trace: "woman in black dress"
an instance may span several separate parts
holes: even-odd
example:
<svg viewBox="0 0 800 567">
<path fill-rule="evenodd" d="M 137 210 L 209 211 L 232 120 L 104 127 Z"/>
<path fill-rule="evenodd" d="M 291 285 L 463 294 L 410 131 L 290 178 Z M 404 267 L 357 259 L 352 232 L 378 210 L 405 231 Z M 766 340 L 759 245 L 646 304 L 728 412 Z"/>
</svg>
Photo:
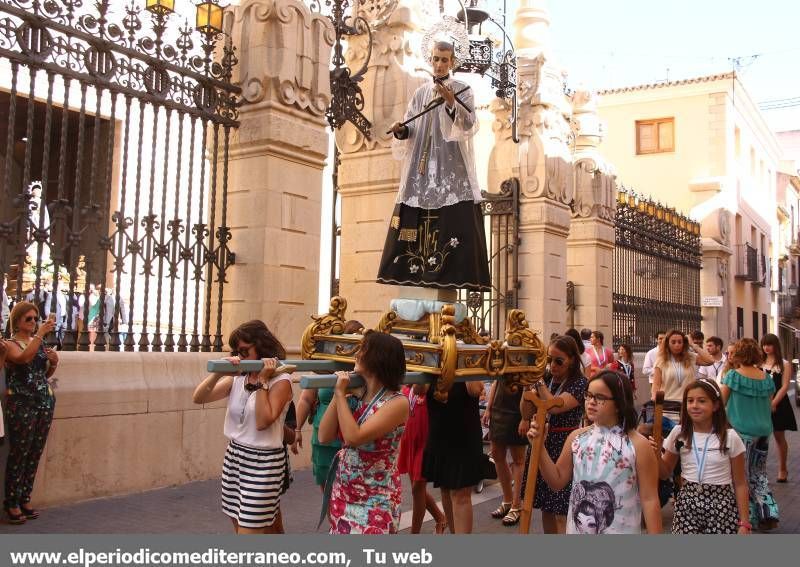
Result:
<svg viewBox="0 0 800 567">
<path fill-rule="evenodd" d="M 443 508 L 452 533 L 472 533 L 472 507 L 471 496 L 474 486 L 484 478 L 483 469 L 484 457 L 482 447 L 482 436 L 478 400 L 483 390 L 483 381 L 473 381 L 466 383 L 454 383 L 449 393 L 447 403 L 438 402 L 434 397 L 435 387 L 429 388 L 426 399 L 429 421 L 429 436 L 423 459 L 422 476 L 441 490 Z"/>
<path fill-rule="evenodd" d="M 797 424 L 789 398 L 788 392 L 792 371 L 791 363 L 783 359 L 780 341 L 776 335 L 770 333 L 763 336 L 761 340 L 761 346 L 765 355 L 765 361 L 762 368 L 773 380 L 775 385 L 775 394 L 771 401 L 773 432 L 778 450 L 779 464 L 777 482 L 782 483 L 787 482 L 788 473 L 787 469 L 788 449 L 788 444 L 785 437 L 785 431 L 797 431 Z"/>
<path fill-rule="evenodd" d="M 544 380 L 537 383 L 537 394 L 540 398 L 547 399 L 559 396 L 565 401 L 561 407 L 552 408 L 549 413 L 549 433 L 545 441 L 545 448 L 552 459 L 557 459 L 569 434 L 580 426 L 584 411 L 584 397 L 588 384 L 587 380 L 583 374 L 581 360 L 575 340 L 569 336 L 561 336 L 550 343 L 548 350 L 549 367 Z M 534 507 L 542 511 L 543 531 L 549 534 L 566 534 L 566 518 L 571 490 L 571 482 L 561 490 L 552 490 L 539 473 L 536 480 L 536 489 Z M 530 428 L 530 421 L 523 421 L 521 427 Z"/>
<path fill-rule="evenodd" d="M 529 445 L 525 436 L 519 433 L 521 419 L 520 406 L 522 395 L 522 388 L 513 393 L 502 379 L 493 382 L 489 396 L 489 401 L 483 415 L 483 422 L 488 423 L 492 457 L 495 463 L 498 478 L 503 494 L 502 503 L 490 514 L 494 519 L 501 519 L 504 526 L 513 526 L 518 523 L 521 515 L 521 491 L 526 449 Z M 510 451 L 512 464 L 508 464 L 507 455 Z"/>
</svg>

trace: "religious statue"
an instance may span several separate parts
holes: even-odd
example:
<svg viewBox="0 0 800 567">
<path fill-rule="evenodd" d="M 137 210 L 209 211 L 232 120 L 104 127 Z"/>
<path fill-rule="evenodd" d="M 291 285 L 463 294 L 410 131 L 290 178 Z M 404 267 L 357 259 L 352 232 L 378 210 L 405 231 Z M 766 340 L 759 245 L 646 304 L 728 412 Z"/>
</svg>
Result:
<svg viewBox="0 0 800 567">
<path fill-rule="evenodd" d="M 472 139 L 478 128 L 473 91 L 467 84 L 450 77 L 464 49 L 457 42 L 431 39 L 423 47 L 429 55 L 434 80 L 419 87 L 410 102 L 403 122 L 392 125 L 394 157 L 403 161 L 399 190 L 380 264 L 377 281 L 386 284 L 454 289 L 484 290 L 490 287 L 490 280 L 483 217 L 480 207 L 481 195 L 477 179 Z"/>
</svg>

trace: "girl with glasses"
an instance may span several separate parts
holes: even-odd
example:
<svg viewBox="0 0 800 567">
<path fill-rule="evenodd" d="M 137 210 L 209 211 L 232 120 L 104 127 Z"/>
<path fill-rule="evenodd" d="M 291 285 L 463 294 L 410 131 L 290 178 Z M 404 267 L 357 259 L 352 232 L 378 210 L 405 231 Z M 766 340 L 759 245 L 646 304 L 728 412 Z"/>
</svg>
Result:
<svg viewBox="0 0 800 567">
<path fill-rule="evenodd" d="M 587 388 L 587 380 L 583 374 L 578 345 L 571 336 L 559 336 L 548 347 L 548 368 L 543 381 L 536 383 L 537 395 L 544 400 L 559 396 L 565 401 L 561 407 L 551 409 L 549 417 L 549 434 L 545 441 L 545 448 L 551 459 L 557 459 L 561 453 L 568 436 L 580 426 L 583 415 L 584 395 Z M 541 510 L 544 534 L 566 533 L 567 515 L 571 486 L 569 482 L 559 490 L 552 489 L 539 474 L 536 480 L 536 489 L 534 507 Z M 523 420 L 519 427 L 521 435 L 525 435 L 530 427 L 530 420 Z"/>
<path fill-rule="evenodd" d="M 236 534 L 282 533 L 280 498 L 289 482 L 289 467 L 288 452 L 284 444 L 284 424 L 292 397 L 291 376 L 285 373 L 275 373 L 278 360 L 286 357 L 285 349 L 262 321 L 254 320 L 241 325 L 232 332 L 229 338 L 232 356 L 225 359 L 237 366 L 241 360 L 263 360 L 264 366 L 261 371 L 235 375 L 212 373 L 198 385 L 193 396 L 194 403 L 204 404 L 228 398 L 223 434 L 230 440 L 224 458 L 222 476 L 222 512 L 230 517 Z"/>
<path fill-rule="evenodd" d="M 9 315 L 13 335 L 6 343 L 6 381 L 8 393 L 5 409 L 9 454 L 6 467 L 4 507 L 8 515 L 10 524 L 21 524 L 38 517 L 38 512 L 29 506 L 35 477 L 53 419 L 55 397 L 49 381 L 58 366 L 58 354 L 43 345 L 44 336 L 54 331 L 55 321 L 48 319 L 38 326 L 39 311 L 33 303 L 23 301 L 16 304 Z"/>
<path fill-rule="evenodd" d="M 541 452 L 540 472 L 545 482 L 554 490 L 562 489 L 572 482 L 567 517 L 566 534 L 586 533 L 602 534 L 641 533 L 643 517 L 648 534 L 661 533 L 661 514 L 657 490 L 658 470 L 657 460 L 648 440 L 636 431 L 637 418 L 630 384 L 618 372 L 602 371 L 590 380 L 585 397 L 586 416 L 593 425 L 571 432 L 556 463 L 546 451 Z M 533 422 L 527 436 L 533 442 L 538 435 L 548 433 L 539 431 Z"/>
</svg>

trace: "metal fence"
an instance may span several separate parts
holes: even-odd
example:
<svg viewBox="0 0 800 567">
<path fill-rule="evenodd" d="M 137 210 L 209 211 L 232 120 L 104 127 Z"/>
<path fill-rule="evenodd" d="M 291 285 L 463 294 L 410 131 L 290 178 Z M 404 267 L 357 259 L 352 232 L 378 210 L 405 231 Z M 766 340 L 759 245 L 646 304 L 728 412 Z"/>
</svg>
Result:
<svg viewBox="0 0 800 567">
<path fill-rule="evenodd" d="M 469 316 L 475 328 L 479 333 L 492 338 L 500 338 L 503 333 L 508 311 L 517 308 L 519 302 L 518 251 L 520 242 L 519 233 L 519 181 L 515 177 L 502 183 L 499 193 L 482 192 L 484 200 L 481 205 L 486 223 L 487 242 L 491 280 L 491 290 L 482 292 L 463 290 L 459 290 L 459 301 L 467 304 Z"/>
<path fill-rule="evenodd" d="M 700 296 L 700 274 L 702 255 L 699 224 L 653 201 L 639 197 L 624 189 L 619 192 L 615 221 L 615 235 L 613 305 L 613 340 L 615 348 L 622 343 L 628 343 L 635 352 L 647 351 L 655 345 L 657 332 L 676 328 L 687 333 L 700 328 L 701 317 Z"/>
<path fill-rule="evenodd" d="M 147 12 L 132 2 L 62 0 L 0 0 L 0 152 L 2 199 L 0 206 L 0 269 L 9 275 L 6 290 L 11 301 L 33 300 L 44 314 L 56 313 L 57 339 L 65 350 L 102 350 L 205 351 L 222 349 L 221 322 L 222 295 L 228 266 L 235 260 L 228 246 L 232 235 L 227 224 L 228 152 L 231 130 L 237 126 L 238 88 L 230 83 L 236 55 L 219 26 L 194 29 L 177 23 L 168 11 Z"/>
</svg>

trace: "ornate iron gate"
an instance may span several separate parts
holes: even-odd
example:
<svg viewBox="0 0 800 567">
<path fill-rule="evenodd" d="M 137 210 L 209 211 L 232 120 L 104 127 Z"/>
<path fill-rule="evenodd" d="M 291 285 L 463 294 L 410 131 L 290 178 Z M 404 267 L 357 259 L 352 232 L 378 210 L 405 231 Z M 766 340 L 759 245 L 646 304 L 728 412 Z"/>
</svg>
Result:
<svg viewBox="0 0 800 567">
<path fill-rule="evenodd" d="M 474 327 L 480 334 L 497 339 L 504 330 L 508 311 L 518 307 L 520 282 L 518 276 L 519 220 L 519 181 L 515 177 L 504 182 L 499 193 L 482 192 L 483 196 L 482 208 L 486 221 L 486 229 L 492 289 L 486 292 L 459 290 L 459 301 L 467 304 Z"/>
<path fill-rule="evenodd" d="M 0 86 L 0 141 L 3 202 L 0 206 L 0 270 L 9 273 L 8 290 L 12 300 L 33 299 L 45 313 L 55 313 L 64 350 L 222 350 L 221 312 L 226 270 L 235 259 L 228 246 L 232 234 L 227 224 L 228 152 L 231 129 L 237 127 L 238 88 L 230 83 L 236 59 L 228 40 L 219 45 L 222 11 L 215 0 L 201 4 L 207 11 L 205 25 L 170 27 L 171 10 L 156 2 L 150 13 L 129 2 L 66 0 L 0 0 L 0 77 L 7 77 Z"/>
<path fill-rule="evenodd" d="M 702 258 L 699 224 L 653 201 L 638 197 L 632 192 L 623 189 L 619 192 L 615 222 L 615 234 L 613 306 L 613 340 L 615 348 L 622 343 L 628 343 L 634 351 L 642 352 L 650 349 L 656 342 L 656 333 L 674 328 L 687 332 L 699 329 L 701 320 L 700 293 L 700 273 Z"/>
</svg>

